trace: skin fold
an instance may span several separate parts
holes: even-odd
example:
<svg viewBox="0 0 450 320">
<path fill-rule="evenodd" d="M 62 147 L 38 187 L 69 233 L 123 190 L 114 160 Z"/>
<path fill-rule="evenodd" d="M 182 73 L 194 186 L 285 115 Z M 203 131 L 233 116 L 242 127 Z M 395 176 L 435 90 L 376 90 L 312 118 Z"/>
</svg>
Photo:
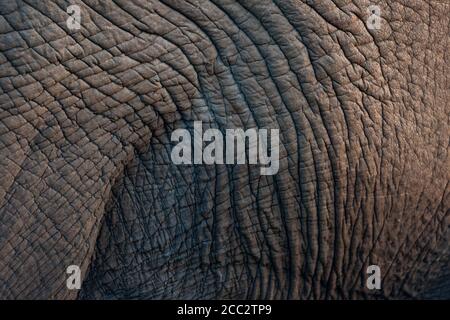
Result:
<svg viewBox="0 0 450 320">
<path fill-rule="evenodd" d="M 449 155 L 450 91 L 450 3 L 443 1 L 256 0 L 236 1 L 122 0 L 108 1 L 86 0 L 0 0 L 0 299 L 112 299 L 377 299 L 450 298 L 450 159 Z M 171 133 L 178 129 L 193 130 L 194 121 L 202 121 L 204 129 L 264 128 L 280 130 L 279 169 L 276 175 L 261 175 L 259 165 L 175 165 L 171 160 Z M 66 284 L 68 265 L 81 266 L 82 289 L 69 291 Z M 366 267 L 377 264 L 381 271 L 381 290 L 368 290 Z M 73 3 L 81 8 L 81 29 L 69 30 L 67 7 Z M 368 29 L 369 5 L 378 5 L 381 11 L 380 29 Z"/>
</svg>

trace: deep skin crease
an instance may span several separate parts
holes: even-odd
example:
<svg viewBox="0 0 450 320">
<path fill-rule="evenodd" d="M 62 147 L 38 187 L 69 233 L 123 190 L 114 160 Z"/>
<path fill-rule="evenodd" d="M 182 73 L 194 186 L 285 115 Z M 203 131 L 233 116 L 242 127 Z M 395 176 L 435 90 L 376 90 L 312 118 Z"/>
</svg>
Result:
<svg viewBox="0 0 450 320">
<path fill-rule="evenodd" d="M 218 298 L 289 299 L 345 299 L 450 298 L 449 214 L 450 210 L 449 141 L 450 5 L 442 1 L 248 0 L 244 1 L 150 0 L 82 1 L 0 0 L 0 298 L 56 299 L 214 299 Z M 205 129 L 263 128 L 280 130 L 280 160 L 277 175 L 261 176 L 257 165 L 175 165 L 170 161 L 171 133 L 177 129 L 192 129 L 194 121 L 202 121 Z M 82 273 L 82 290 L 66 289 L 66 267 L 78 264 Z M 381 290 L 366 289 L 367 266 L 379 265 L 382 277 Z M 73 3 L 81 7 L 81 30 L 68 29 L 66 8 Z M 368 7 L 374 3 L 381 8 L 381 29 L 367 29 Z"/>
</svg>

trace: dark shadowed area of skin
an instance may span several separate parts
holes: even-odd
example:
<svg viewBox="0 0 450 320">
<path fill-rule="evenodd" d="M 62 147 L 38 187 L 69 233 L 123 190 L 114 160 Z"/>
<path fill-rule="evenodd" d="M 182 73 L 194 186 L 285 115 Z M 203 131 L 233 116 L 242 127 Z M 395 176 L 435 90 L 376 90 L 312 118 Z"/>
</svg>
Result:
<svg viewBox="0 0 450 320">
<path fill-rule="evenodd" d="M 0 298 L 54 298 L 65 299 L 164 298 L 371 299 L 394 298 L 450 298 L 450 183 L 449 131 L 450 113 L 450 5 L 442 1 L 248 0 L 244 1 L 150 0 L 82 1 L 0 0 Z M 263 177 L 256 165 L 174 165 L 171 161 L 171 132 L 182 127 L 192 131 L 194 121 L 202 121 L 205 129 L 261 128 L 280 129 L 280 167 L 277 175 Z M 79 264 L 83 280 L 81 292 L 66 289 L 66 267 Z M 366 290 L 367 266 L 379 265 L 382 277 L 382 290 Z M 81 30 L 68 30 L 66 9 L 72 3 L 81 7 Z M 381 6 L 381 29 L 369 30 L 366 24 L 370 4 Z"/>
</svg>

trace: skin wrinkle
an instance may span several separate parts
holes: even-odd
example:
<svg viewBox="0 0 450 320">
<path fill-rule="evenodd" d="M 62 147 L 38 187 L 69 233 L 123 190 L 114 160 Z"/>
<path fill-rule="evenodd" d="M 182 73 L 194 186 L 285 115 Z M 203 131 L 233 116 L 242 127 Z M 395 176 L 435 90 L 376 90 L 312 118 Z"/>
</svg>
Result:
<svg viewBox="0 0 450 320">
<path fill-rule="evenodd" d="M 284 103 L 283 97 L 281 96 L 282 99 L 284 104 Z M 294 126 L 296 126 L 295 122 L 294 122 Z M 277 86 L 276 82 L 274 81 Z M 292 119 L 292 117 L 289 118 Z M 286 183 L 286 180 L 285 183 Z M 297 129 L 297 130 L 299 130 Z M 285 104 L 286 105 L 286 104 Z M 297 128 L 297 127 L 296 127 Z"/>
<path fill-rule="evenodd" d="M 87 133 L 87 132 L 86 131 L 86 133 Z"/>
<path fill-rule="evenodd" d="M 339 99 L 339 95 L 337 95 L 337 97 L 339 100 L 340 101 L 342 100 L 340 99 Z M 345 270 L 340 270 L 342 271 L 340 272 L 345 274 L 343 271 Z M 348 123 L 347 119 L 346 118 L 346 123 Z M 333 172 L 336 172 L 336 170 L 333 170 Z M 349 128 L 348 126 L 347 124 L 347 128 Z M 330 76 L 331 76 L 331 75 L 330 74 Z M 334 84 L 334 83 L 333 82 L 333 84 Z M 333 85 L 333 87 L 334 87 L 334 86 Z M 341 103 L 342 105 L 342 102 Z M 344 114 L 345 116 L 345 113 Z M 349 129 L 347 129 L 347 130 L 348 130 Z M 332 135 L 331 134 L 331 136 L 332 136 Z M 335 189 L 336 191 L 336 188 Z M 336 202 L 335 201 L 335 203 L 336 203 Z M 344 279 L 345 279 L 345 278 L 344 277 Z"/>
<path fill-rule="evenodd" d="M 290 249 L 289 251 L 291 251 Z M 291 258 L 290 260 L 292 260 Z M 298 81 L 298 78 L 297 79 Z M 294 266 L 294 268 L 295 268 L 295 267 Z"/>
<path fill-rule="evenodd" d="M 425 193 L 423 192 L 422 192 L 420 197 L 423 197 L 421 196 Z"/>
<path fill-rule="evenodd" d="M 321 207 L 320 202 L 321 204 L 321 193 L 316 192 L 315 196 L 316 202 L 317 209 Z M 315 263 L 315 267 L 313 273 L 315 275 L 317 275 L 317 271 L 319 259 L 316 256 Z M 313 72 L 317 79 L 315 68 L 314 70 L 314 64 L 311 64 Z M 318 224 L 318 229 L 317 227 L 319 238 L 320 236 L 320 224 Z M 308 53 L 309 60 L 311 60 L 311 57 L 308 50 L 305 51 Z M 319 250 L 321 241 L 319 239 L 317 242 L 319 245 Z M 316 166 L 316 176 L 318 171 L 319 172 L 318 168 Z M 316 160 L 314 160 L 314 163 L 316 164 L 319 162 Z M 320 114 L 323 115 L 322 111 L 319 109 Z M 321 216 L 319 213 L 319 217 L 318 222 L 319 222 Z M 328 287 L 333 287 L 332 283 L 331 285 L 328 285 Z M 318 181 L 320 179 L 318 175 L 317 177 Z M 316 292 L 318 292 L 317 288 L 315 288 Z M 335 243 L 339 243 L 336 240 Z M 330 281 L 330 280 L 331 279 L 327 280 Z"/>
<path fill-rule="evenodd" d="M 30 280 L 31 280 L 31 279 L 30 278 Z"/>
<path fill-rule="evenodd" d="M 82 5 L 82 31 L 66 32 L 66 0 L 52 5 L 28 0 L 27 17 L 32 28 L 46 24 L 49 31 L 57 22 L 62 35 L 40 30 L 37 36 L 49 45 L 35 50 L 29 33 L 18 34 L 28 47 L 14 63 L 0 46 L 2 118 L 22 106 L 49 108 L 47 113 L 31 113 L 19 121 L 11 118 L 13 136 L 4 141 L 23 140 L 16 148 L 30 145 L 21 162 L 9 156 L 19 170 L 0 184 L 6 190 L 0 225 L 18 223 L 18 246 L 13 234 L 0 233 L 0 244 L 15 247 L 28 268 L 37 268 L 29 278 L 9 257 L 11 251 L 0 249 L 0 274 L 8 275 L 0 296 L 75 298 L 77 294 L 65 288 L 65 266 L 81 263 L 85 279 L 78 298 L 388 298 L 446 294 L 435 281 L 445 269 L 448 216 L 448 128 L 445 61 L 445 40 L 432 41 L 431 36 L 439 38 L 436 23 L 445 19 L 445 5 L 416 4 L 405 10 L 405 1 L 381 4 L 383 14 L 382 33 L 366 29 L 365 2 L 305 2 L 296 1 L 262 3 L 262 10 L 247 1 L 240 4 L 229 1 L 174 3 L 169 7 L 157 3 L 115 1 L 103 6 L 87 0 Z M 193 120 L 204 120 L 205 127 L 272 127 L 281 129 L 280 170 L 276 177 L 260 177 L 252 166 L 174 166 L 170 161 L 170 133 L 177 128 L 192 128 Z M 384 290 L 375 293 L 364 289 L 367 264 L 380 264 Z M 428 18 L 426 33 L 406 32 L 410 25 L 425 20 L 425 16 L 439 18 L 433 22 Z M 57 42 L 69 39 L 80 46 L 78 54 L 67 53 Z M 37 58 L 33 68 L 24 58 L 34 52 Z M 20 28 L 9 23 L 11 30 L 0 32 L 0 38 Z M 40 91 L 25 86 L 41 83 Z M 12 20 L 5 6 L 2 17 Z M 70 219 L 74 224 L 59 222 Z"/>
<path fill-rule="evenodd" d="M 237 234 L 239 234 L 238 232 Z M 233 207 L 234 209 L 234 206 Z"/>
</svg>

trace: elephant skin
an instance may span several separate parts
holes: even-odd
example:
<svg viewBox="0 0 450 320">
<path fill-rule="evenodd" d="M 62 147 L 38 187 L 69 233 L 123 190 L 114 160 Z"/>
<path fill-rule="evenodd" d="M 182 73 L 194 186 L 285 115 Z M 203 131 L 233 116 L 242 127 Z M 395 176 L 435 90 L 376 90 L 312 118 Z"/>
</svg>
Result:
<svg viewBox="0 0 450 320">
<path fill-rule="evenodd" d="M 450 159 L 449 155 L 450 91 L 450 5 L 444 1 L 286 0 L 186 0 L 104 0 L 0 0 L 0 299 L 381 299 L 450 298 Z M 279 168 L 275 175 L 261 175 L 260 166 L 245 164 L 173 164 L 171 134 L 179 128 L 192 132 L 195 121 L 201 121 L 204 129 L 264 128 L 279 131 Z M 80 291 L 68 288 L 66 268 L 79 265 L 82 283 Z M 367 288 L 367 267 L 377 265 L 381 275 L 381 289 Z M 69 28 L 67 8 L 71 5 L 80 6 L 80 29 Z M 379 29 L 369 28 L 370 4 L 380 7 Z"/>
</svg>

